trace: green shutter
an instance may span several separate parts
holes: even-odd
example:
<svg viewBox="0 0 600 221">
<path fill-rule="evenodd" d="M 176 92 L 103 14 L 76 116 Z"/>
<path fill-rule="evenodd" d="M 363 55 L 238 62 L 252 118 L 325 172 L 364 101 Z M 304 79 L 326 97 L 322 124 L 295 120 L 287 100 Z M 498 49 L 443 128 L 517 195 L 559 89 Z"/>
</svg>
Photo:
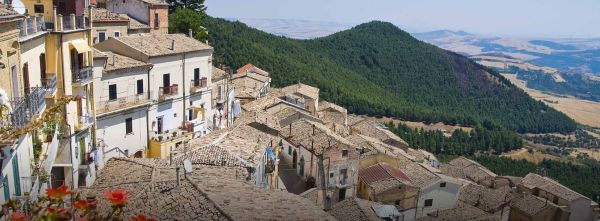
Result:
<svg viewBox="0 0 600 221">
<path fill-rule="evenodd" d="M 20 178 L 18 161 L 18 157 L 15 153 L 15 155 L 12 160 L 13 169 L 13 173 L 15 190 L 15 194 L 16 196 L 20 196 L 21 195 Z"/>
<path fill-rule="evenodd" d="M 4 200 L 7 201 L 10 199 L 10 193 L 9 189 L 8 176 L 5 175 L 2 182 L 4 193 Z"/>
</svg>

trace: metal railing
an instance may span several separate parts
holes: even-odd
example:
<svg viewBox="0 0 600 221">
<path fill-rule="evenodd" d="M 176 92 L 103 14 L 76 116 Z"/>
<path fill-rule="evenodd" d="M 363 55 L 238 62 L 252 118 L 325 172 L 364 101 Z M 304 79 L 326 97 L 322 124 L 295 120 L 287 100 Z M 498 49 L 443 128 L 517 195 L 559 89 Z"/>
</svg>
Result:
<svg viewBox="0 0 600 221">
<path fill-rule="evenodd" d="M 10 101 L 10 104 L 12 108 L 12 113 L 8 114 L 6 118 L 0 119 L 0 127 L 5 128 L 22 128 L 26 126 L 34 115 L 40 112 L 42 107 L 45 105 L 45 99 L 44 99 L 46 91 L 40 87 L 33 87 L 29 89 L 29 94 L 23 97 L 17 97 Z"/>
<path fill-rule="evenodd" d="M 206 88 L 207 86 L 207 78 L 203 78 L 199 79 L 192 79 L 191 82 L 191 91 L 194 92 L 198 91 L 203 88 Z"/>
<path fill-rule="evenodd" d="M 86 81 L 92 80 L 92 67 L 90 66 L 85 66 L 78 69 L 76 68 L 73 69 L 72 74 L 72 82 L 75 83 L 82 83 Z"/>
<path fill-rule="evenodd" d="M 160 87 L 160 94 L 159 99 L 162 100 L 166 99 L 172 96 L 174 96 L 178 94 L 178 86 L 177 84 L 173 84 L 173 85 L 165 87 Z"/>
<path fill-rule="evenodd" d="M 47 78 L 41 79 L 42 83 L 42 87 L 46 90 L 46 92 L 50 94 L 54 93 L 55 90 L 56 92 L 57 86 L 57 79 L 56 75 L 53 75 L 49 76 L 45 77 Z"/>
<path fill-rule="evenodd" d="M 145 92 L 143 93 L 137 94 L 119 98 L 115 100 L 111 100 L 103 101 L 96 102 L 96 113 L 99 114 L 108 112 L 129 107 L 135 106 L 150 102 L 149 96 L 150 92 Z"/>
</svg>

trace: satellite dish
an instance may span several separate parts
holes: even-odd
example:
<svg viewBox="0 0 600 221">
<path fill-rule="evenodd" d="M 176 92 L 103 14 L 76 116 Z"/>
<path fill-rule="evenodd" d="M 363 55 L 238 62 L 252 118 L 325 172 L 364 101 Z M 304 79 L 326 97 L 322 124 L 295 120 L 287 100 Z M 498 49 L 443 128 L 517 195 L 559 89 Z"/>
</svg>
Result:
<svg viewBox="0 0 600 221">
<path fill-rule="evenodd" d="M 191 173 L 192 171 L 192 164 L 189 160 L 185 159 L 187 160 L 184 160 L 183 164 L 184 166 L 185 173 Z"/>
</svg>

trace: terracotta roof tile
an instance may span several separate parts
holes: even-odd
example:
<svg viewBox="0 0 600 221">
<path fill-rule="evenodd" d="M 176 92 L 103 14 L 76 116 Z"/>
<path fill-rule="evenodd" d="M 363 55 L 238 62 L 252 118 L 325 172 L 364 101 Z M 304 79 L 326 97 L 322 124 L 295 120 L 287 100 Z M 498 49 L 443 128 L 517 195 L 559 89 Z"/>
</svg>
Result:
<svg viewBox="0 0 600 221">
<path fill-rule="evenodd" d="M 356 198 L 349 198 L 335 204 L 331 209 L 329 213 L 338 220 L 374 221 L 375 220 L 383 220 L 378 217 L 372 208 L 373 205 L 379 205 L 379 203 L 374 202 Z"/>
<path fill-rule="evenodd" d="M 403 172 L 398 169 L 392 167 L 385 163 L 379 163 L 359 170 L 359 177 L 366 185 L 370 185 L 375 182 L 385 180 L 391 178 L 393 178 L 401 181 L 410 182 L 410 179 Z"/>
<path fill-rule="evenodd" d="M 581 198 L 588 198 L 568 188 L 554 180 L 532 173 L 528 173 L 522 180 L 521 185 L 522 185 L 530 189 L 537 188 L 541 189 L 547 192 L 549 192 L 568 201 L 572 201 Z"/>
<path fill-rule="evenodd" d="M 211 46 L 205 44 L 199 41 L 182 34 L 134 34 L 118 38 L 117 40 L 122 42 L 150 56 L 159 56 L 183 53 L 196 51 L 209 50 L 214 50 Z M 173 50 L 172 46 L 174 42 L 175 47 Z"/>
<path fill-rule="evenodd" d="M 107 59 L 107 62 L 104 70 L 108 72 L 110 72 L 120 70 L 136 68 L 148 68 L 152 67 L 152 64 L 141 61 L 125 56 L 114 53 L 110 51 L 101 52 L 106 55 Z"/>
</svg>

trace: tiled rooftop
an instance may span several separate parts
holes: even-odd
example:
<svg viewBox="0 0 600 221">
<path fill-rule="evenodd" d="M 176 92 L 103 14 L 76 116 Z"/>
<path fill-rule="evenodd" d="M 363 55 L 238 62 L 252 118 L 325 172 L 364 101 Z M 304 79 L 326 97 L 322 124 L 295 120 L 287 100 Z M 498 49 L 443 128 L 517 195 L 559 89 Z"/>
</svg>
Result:
<svg viewBox="0 0 600 221">
<path fill-rule="evenodd" d="M 476 221 L 485 221 L 500 220 L 500 217 L 492 214 L 487 213 L 477 208 L 467 204 L 459 204 L 459 206 L 455 208 L 441 210 L 427 214 L 428 216 L 416 219 L 416 221 Z"/>
<path fill-rule="evenodd" d="M 177 156 L 173 158 L 173 163 L 177 165 L 182 165 L 184 160 L 187 159 L 193 164 L 210 165 L 216 166 L 233 167 L 250 167 L 253 165 L 249 165 L 238 157 L 226 149 L 223 148 L 218 145 L 210 144 L 211 145 L 201 146 L 190 151 L 186 154 L 181 151 Z"/>
<path fill-rule="evenodd" d="M 20 14 L 13 9 L 11 8 L 6 7 L 6 5 L 0 5 L 0 20 L 4 20 L 17 18 L 18 17 L 22 17 L 24 16 Z"/>
<path fill-rule="evenodd" d="M 266 82 L 270 81 L 270 78 L 258 74 L 252 73 L 244 73 L 242 74 L 235 74 L 231 76 L 231 81 L 235 88 L 236 97 L 251 97 L 255 98 L 259 97 L 260 90 Z"/>
<path fill-rule="evenodd" d="M 373 205 L 378 205 L 378 203 L 357 198 L 349 198 L 344 200 L 333 205 L 329 213 L 338 220 L 343 221 L 349 220 L 356 221 L 368 221 L 383 220 L 378 217 L 372 208 Z"/>
<path fill-rule="evenodd" d="M 557 205 L 544 199 L 535 196 L 530 194 L 525 194 L 513 200 L 511 207 L 517 209 L 522 212 L 533 217 L 541 211 L 547 209 L 558 209 Z"/>
<path fill-rule="evenodd" d="M 118 40 L 150 56 L 159 56 L 183 53 L 196 51 L 209 50 L 213 50 L 212 47 L 192 38 L 188 37 L 183 34 L 134 34 L 118 38 Z M 172 48 L 173 42 L 176 47 Z"/>
<path fill-rule="evenodd" d="M 269 75 L 269 73 L 249 63 L 243 66 L 236 70 L 236 74 L 251 73 L 255 73 L 264 76 L 268 77 Z"/>
<path fill-rule="evenodd" d="M 280 130 L 280 134 L 290 142 L 297 146 L 302 146 L 306 148 L 314 148 L 315 154 L 319 155 L 330 148 L 334 147 L 346 149 L 355 149 L 355 145 L 349 141 L 330 130 L 325 126 L 319 123 L 309 121 L 305 119 L 301 119 L 291 124 L 291 132 L 290 132 L 289 126 Z"/>
<path fill-rule="evenodd" d="M 106 55 L 107 59 L 107 61 L 106 65 L 104 69 L 105 71 L 110 72 L 120 70 L 136 68 L 151 68 L 152 64 L 137 60 L 129 57 L 114 53 L 110 51 L 101 52 Z"/>
<path fill-rule="evenodd" d="M 490 180 L 497 176 L 497 175 L 485 167 L 476 162 L 461 156 L 451 161 L 446 164 L 440 164 L 440 170 L 445 174 L 452 177 L 470 180 L 474 182 L 480 182 L 486 180 Z"/>
<path fill-rule="evenodd" d="M 410 182 L 410 179 L 401 171 L 385 163 L 379 163 L 359 170 L 359 179 L 363 181 L 367 185 L 369 186 L 375 182 L 385 180 L 391 178 L 408 183 Z"/>
<path fill-rule="evenodd" d="M 427 187 L 435 182 L 436 182 L 441 179 L 440 177 L 435 174 L 424 168 L 420 165 L 416 163 L 410 163 L 405 165 L 404 166 L 404 167 L 399 168 L 411 181 L 412 184 L 418 187 L 422 188 Z"/>
<path fill-rule="evenodd" d="M 304 84 L 300 83 L 298 83 L 282 88 L 282 90 L 286 93 L 293 93 L 300 94 L 313 99 L 318 99 L 319 97 L 319 88 Z"/>
<path fill-rule="evenodd" d="M 281 220 L 285 219 L 300 220 L 334 220 L 332 217 L 302 197 L 280 191 L 271 191 L 258 188 L 252 184 L 245 181 L 244 177 L 238 176 L 234 168 L 206 166 L 195 166 L 193 171 L 185 179 L 181 169 L 180 186 L 177 186 L 175 170 L 173 167 L 153 166 L 138 163 L 136 159 L 111 159 L 99 173 L 96 182 L 89 188 L 82 188 L 78 190 L 85 196 L 94 195 L 101 199 L 97 209 L 101 214 L 110 212 L 110 206 L 107 201 L 102 199 L 105 192 L 119 188 L 123 188 L 131 194 L 124 212 L 124 216 L 129 217 L 135 214 L 142 213 L 157 220 L 243 220 L 272 219 Z"/>
<path fill-rule="evenodd" d="M 572 190 L 553 180 L 549 178 L 538 175 L 539 174 L 529 173 L 522 180 L 521 185 L 522 185 L 530 189 L 532 189 L 536 187 L 545 191 L 551 193 L 568 201 L 572 201 L 581 198 L 586 198 L 586 197 Z"/>
<path fill-rule="evenodd" d="M 474 184 L 469 184 L 464 186 L 460 188 L 459 200 L 463 202 L 479 208 L 485 211 L 492 213 L 499 211 L 503 205 L 508 204 L 512 198 L 511 191 L 510 187 L 504 187 L 497 189 L 493 189 L 478 185 Z"/>
<path fill-rule="evenodd" d="M 211 79 L 213 81 L 220 79 L 227 76 L 227 72 L 226 72 L 223 70 L 213 66 L 212 68 Z"/>
</svg>

